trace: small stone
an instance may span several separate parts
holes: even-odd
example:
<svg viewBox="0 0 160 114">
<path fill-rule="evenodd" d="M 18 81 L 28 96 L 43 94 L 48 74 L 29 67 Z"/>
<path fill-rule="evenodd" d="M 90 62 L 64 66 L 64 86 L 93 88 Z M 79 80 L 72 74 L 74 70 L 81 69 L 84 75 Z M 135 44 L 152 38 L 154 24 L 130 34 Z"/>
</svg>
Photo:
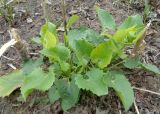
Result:
<svg viewBox="0 0 160 114">
<path fill-rule="evenodd" d="M 51 1 L 52 0 L 45 0 L 45 4 L 46 2 L 49 6 L 50 5 L 52 4 Z"/>
<path fill-rule="evenodd" d="M 76 10 L 71 10 L 69 13 L 70 15 L 77 14 L 79 12 Z"/>
<path fill-rule="evenodd" d="M 40 13 L 35 13 L 35 16 L 40 16 L 42 14 Z"/>
<path fill-rule="evenodd" d="M 64 30 L 65 32 L 64 27 L 58 27 L 57 31 L 64 32 Z"/>
<path fill-rule="evenodd" d="M 158 14 L 160 14 L 160 9 L 157 10 Z"/>
<path fill-rule="evenodd" d="M 34 21 L 30 18 L 27 18 L 27 23 L 32 23 Z"/>
</svg>

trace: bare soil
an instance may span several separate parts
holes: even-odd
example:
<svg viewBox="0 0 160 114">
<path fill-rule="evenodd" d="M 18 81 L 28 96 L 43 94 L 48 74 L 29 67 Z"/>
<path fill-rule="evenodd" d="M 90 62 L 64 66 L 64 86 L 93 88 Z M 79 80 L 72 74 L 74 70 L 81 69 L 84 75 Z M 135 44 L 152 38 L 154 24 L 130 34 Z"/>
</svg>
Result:
<svg viewBox="0 0 160 114">
<path fill-rule="evenodd" d="M 136 114 L 134 105 L 128 112 L 125 112 L 122 105 L 112 89 L 107 96 L 98 97 L 88 92 L 84 92 L 81 96 L 79 103 L 74 107 L 67 112 L 63 112 L 60 107 L 59 102 L 52 104 L 49 103 L 48 99 L 46 94 L 35 91 L 32 95 L 30 95 L 26 102 L 22 102 L 19 96 L 20 96 L 19 90 L 16 90 L 11 96 L 1 99 L 0 100 L 0 114 Z M 136 13 L 142 14 L 144 7 L 141 1 L 142 0 L 138 0 L 132 4 L 124 0 L 66 0 L 66 9 L 68 18 L 73 14 L 77 14 L 80 16 L 80 20 L 76 23 L 75 27 L 78 27 L 80 25 L 85 25 L 98 31 L 100 30 L 100 26 L 93 6 L 96 4 L 105 9 L 111 12 L 115 18 L 118 24 L 128 16 Z M 38 53 L 41 48 L 39 45 L 31 43 L 31 38 L 32 38 L 38 35 L 41 25 L 43 25 L 45 21 L 43 14 L 42 8 L 38 0 L 30 0 L 29 4 L 25 2 L 17 4 L 14 11 L 15 17 L 12 26 L 18 29 L 21 34 L 21 38 L 28 44 L 29 56 L 34 59 L 38 57 Z M 142 60 L 156 65 L 160 68 L 160 4 L 159 0 L 154 0 L 150 2 L 152 6 L 151 18 L 155 19 L 152 25 L 147 34 L 146 40 L 147 44 L 145 51 L 142 54 Z M 160 93 L 160 77 L 155 76 L 154 74 L 139 70 L 129 71 L 125 70 L 128 77 L 133 86 L 150 90 Z M 135 95 L 136 103 L 141 114 L 160 114 L 160 96 L 151 93 L 135 90 Z M 14 48 L 15 47 L 11 47 L 0 59 L 0 75 L 3 75 L 12 71 L 13 69 L 8 65 L 10 64 L 14 65 L 16 68 L 20 69 L 22 65 L 21 59 Z M 57 23 L 61 28 L 62 18 L 60 0 L 52 0 L 52 3 L 48 7 L 48 15 L 51 21 Z M 9 27 L 8 23 L 4 19 L 0 17 L 0 47 L 10 39 L 9 32 L 8 34 Z M 24 13 L 23 10 L 27 10 L 25 9 L 29 9 L 27 13 Z M 32 22 L 26 21 L 32 18 Z M 27 6 L 28 4 L 29 8 Z"/>
</svg>

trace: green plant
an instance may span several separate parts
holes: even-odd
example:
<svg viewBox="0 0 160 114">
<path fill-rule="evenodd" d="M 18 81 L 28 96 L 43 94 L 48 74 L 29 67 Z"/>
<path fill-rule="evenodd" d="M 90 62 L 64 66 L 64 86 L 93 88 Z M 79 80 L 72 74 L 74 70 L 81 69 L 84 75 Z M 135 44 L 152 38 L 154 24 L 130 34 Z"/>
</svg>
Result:
<svg viewBox="0 0 160 114">
<path fill-rule="evenodd" d="M 144 6 L 144 12 L 143 17 L 144 15 L 144 20 L 145 22 L 150 13 L 151 7 L 149 4 L 149 0 L 144 0 L 144 4 L 145 8 Z"/>
<path fill-rule="evenodd" d="M 0 16 L 4 17 L 4 18 L 9 24 L 13 24 L 12 23 L 14 17 L 13 16 L 13 5 L 12 7 L 13 3 L 12 5 L 9 3 L 7 3 L 7 0 L 2 0 L 0 3 L 1 4 L 0 9 Z"/>
<path fill-rule="evenodd" d="M 130 83 L 123 73 L 125 68 L 133 69 L 138 68 L 136 69 L 142 68 L 154 72 L 160 76 L 160 71 L 155 65 L 141 63 L 138 55 L 131 56 L 125 54 L 125 50 L 126 46 L 131 46 L 137 43 L 143 36 L 146 31 L 143 21 L 140 15 L 129 16 L 118 28 L 111 14 L 103 9 L 97 8 L 98 16 L 102 26 L 102 31 L 99 33 L 89 28 L 85 27 L 76 28 L 72 29 L 70 28 L 76 21 L 79 17 L 77 15 L 73 15 L 69 20 L 66 26 L 67 33 L 64 33 L 64 43 L 60 42 L 57 35 L 56 26 L 52 23 L 47 21 L 42 27 L 40 31 L 40 38 L 35 38 L 32 40 L 43 45 L 43 49 L 39 52 L 44 56 L 49 58 L 50 65 L 46 68 L 43 67 L 43 57 L 35 61 L 29 60 L 24 66 L 21 70 L 18 70 L 0 78 L 0 96 L 3 97 L 7 96 L 16 89 L 20 88 L 22 96 L 25 100 L 33 90 L 48 91 L 48 96 L 51 103 L 55 102 L 56 100 L 60 100 L 63 110 L 65 111 L 71 108 L 78 102 L 80 94 L 81 89 L 85 90 L 90 91 L 98 96 L 108 95 L 108 88 L 113 88 L 115 92 L 119 97 L 126 111 L 131 107 L 134 100 L 134 93 Z M 114 34 L 110 34 L 109 31 L 115 32 Z"/>
</svg>

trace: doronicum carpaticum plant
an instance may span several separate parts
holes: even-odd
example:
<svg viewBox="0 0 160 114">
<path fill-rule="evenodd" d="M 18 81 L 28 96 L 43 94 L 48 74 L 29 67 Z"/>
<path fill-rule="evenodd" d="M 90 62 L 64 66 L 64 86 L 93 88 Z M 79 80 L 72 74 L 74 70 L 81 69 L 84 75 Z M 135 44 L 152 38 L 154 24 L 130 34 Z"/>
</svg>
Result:
<svg viewBox="0 0 160 114">
<path fill-rule="evenodd" d="M 59 99 L 63 110 L 66 111 L 72 107 L 78 102 L 81 90 L 90 91 L 98 96 L 103 96 L 108 94 L 108 88 L 113 88 L 116 94 L 120 99 L 126 111 L 132 106 L 134 99 L 134 94 L 133 89 L 130 84 L 124 73 L 124 68 L 134 69 L 138 69 L 140 68 L 148 70 L 160 75 L 160 70 L 156 66 L 149 64 L 141 63 L 138 55 L 134 52 L 132 56 L 125 54 L 126 47 L 134 45 L 138 45 L 139 41 L 144 35 L 146 28 L 140 15 L 129 16 L 127 19 L 118 26 L 116 24 L 111 14 L 103 9 L 97 8 L 98 17 L 101 23 L 102 29 L 100 34 L 92 29 L 85 27 L 71 29 L 71 26 L 80 18 L 76 15 L 73 15 L 68 21 L 67 26 L 66 24 L 67 33 L 64 33 L 64 42 L 59 41 L 58 34 L 56 30 L 56 26 L 52 23 L 48 21 L 41 27 L 40 34 L 40 38 L 35 38 L 32 40 L 40 44 L 44 47 L 40 52 L 40 54 L 48 58 L 50 63 L 47 69 L 42 67 L 44 63 L 43 62 L 43 57 L 35 61 L 31 60 L 25 63 L 22 69 L 13 72 L 0 78 L 0 97 L 4 97 L 10 95 L 15 89 L 20 88 L 21 93 L 25 101 L 29 94 L 35 90 L 48 91 L 48 97 L 51 103 L 53 103 Z M 113 31 L 111 35 L 109 31 Z"/>
</svg>

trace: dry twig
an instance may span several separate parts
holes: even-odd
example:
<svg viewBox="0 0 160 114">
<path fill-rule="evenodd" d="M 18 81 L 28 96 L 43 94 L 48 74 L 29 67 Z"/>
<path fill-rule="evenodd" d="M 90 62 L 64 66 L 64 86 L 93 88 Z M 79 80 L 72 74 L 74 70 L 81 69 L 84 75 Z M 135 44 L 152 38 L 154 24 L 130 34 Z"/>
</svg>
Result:
<svg viewBox="0 0 160 114">
<path fill-rule="evenodd" d="M 147 92 L 152 94 L 159 95 L 160 97 L 160 93 L 148 90 L 140 88 L 134 87 L 133 88 L 133 89 L 142 91 Z"/>
<path fill-rule="evenodd" d="M 135 100 L 134 101 L 134 106 L 137 114 L 141 114 L 140 113 Z"/>
<path fill-rule="evenodd" d="M 138 35 L 139 39 L 136 43 L 132 51 L 130 56 L 132 57 L 136 56 L 139 52 L 139 49 L 140 51 L 143 46 L 145 42 L 144 40 L 146 36 L 147 31 L 149 28 L 151 24 L 151 20 L 146 26 L 142 32 L 143 33 L 140 33 L 139 37 Z"/>
<path fill-rule="evenodd" d="M 18 69 L 12 64 L 6 64 L 9 66 L 14 70 Z"/>
<path fill-rule="evenodd" d="M 7 57 L 3 55 L 1 57 L 5 58 L 6 59 L 12 61 L 16 61 L 14 59 Z"/>
<path fill-rule="evenodd" d="M 18 42 L 14 39 L 11 39 L 11 40 L 3 45 L 0 49 L 0 57 L 6 52 L 8 48 L 16 44 Z"/>
<path fill-rule="evenodd" d="M 0 48 L 0 57 L 7 51 L 9 47 L 14 46 L 18 52 L 21 56 L 22 60 L 24 60 L 24 61 L 28 59 L 28 57 L 27 50 L 25 45 L 22 41 L 19 34 L 18 35 L 18 30 L 13 28 L 12 28 L 10 32 L 9 31 L 11 39 L 11 40 L 5 44 Z"/>
</svg>

